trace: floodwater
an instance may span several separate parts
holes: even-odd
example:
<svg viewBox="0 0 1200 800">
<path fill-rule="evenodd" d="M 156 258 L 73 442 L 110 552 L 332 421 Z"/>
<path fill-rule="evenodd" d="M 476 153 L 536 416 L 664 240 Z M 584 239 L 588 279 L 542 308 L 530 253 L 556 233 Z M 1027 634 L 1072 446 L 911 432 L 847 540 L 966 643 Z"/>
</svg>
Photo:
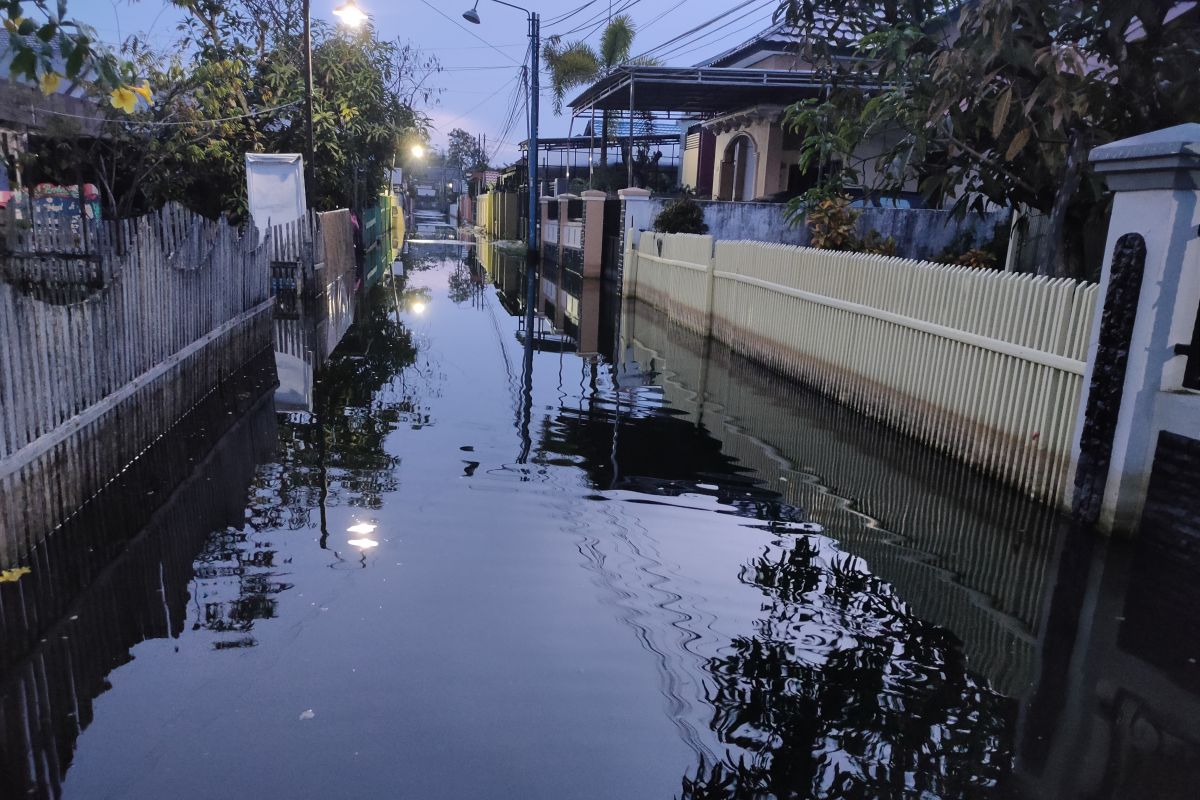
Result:
<svg viewBox="0 0 1200 800">
<path fill-rule="evenodd" d="M 0 586 L 0 798 L 560 798 L 1193 797 L 1200 778 L 1200 703 L 1195 576 L 1161 570 L 1145 552 L 1071 532 L 1054 514 L 830 402 L 752 366 L 564 266 L 544 265 L 532 332 L 526 330 L 523 256 L 500 245 L 443 241 L 446 230 L 426 227 L 398 275 L 378 286 L 314 387 L 311 408 L 275 412 L 272 358 L 215 395 L 46 543 L 28 574 Z"/>
</svg>

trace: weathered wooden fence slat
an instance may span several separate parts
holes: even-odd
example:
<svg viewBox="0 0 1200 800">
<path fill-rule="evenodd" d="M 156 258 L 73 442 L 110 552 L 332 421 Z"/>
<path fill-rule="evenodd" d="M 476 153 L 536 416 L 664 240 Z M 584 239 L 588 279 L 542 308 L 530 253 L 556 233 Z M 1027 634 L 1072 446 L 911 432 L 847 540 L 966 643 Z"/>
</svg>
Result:
<svg viewBox="0 0 1200 800">
<path fill-rule="evenodd" d="M 31 216 L 30 235 L 7 236 L 0 251 L 0 509 L 0 559 L 23 558 L 45 533 L 72 512 L 224 378 L 270 344 L 270 243 L 171 205 L 139 219 L 87 224 L 83 239 L 56 219 Z"/>
</svg>

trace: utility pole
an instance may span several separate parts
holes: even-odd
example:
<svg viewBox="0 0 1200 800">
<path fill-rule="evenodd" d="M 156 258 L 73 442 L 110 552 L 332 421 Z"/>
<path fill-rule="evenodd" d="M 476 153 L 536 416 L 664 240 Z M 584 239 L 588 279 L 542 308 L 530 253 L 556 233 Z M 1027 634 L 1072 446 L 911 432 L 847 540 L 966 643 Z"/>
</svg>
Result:
<svg viewBox="0 0 1200 800">
<path fill-rule="evenodd" d="M 310 0 L 303 0 L 302 6 L 305 65 L 305 145 L 304 163 L 306 199 L 310 205 L 314 200 L 314 161 L 313 100 L 313 79 Z"/>
</svg>

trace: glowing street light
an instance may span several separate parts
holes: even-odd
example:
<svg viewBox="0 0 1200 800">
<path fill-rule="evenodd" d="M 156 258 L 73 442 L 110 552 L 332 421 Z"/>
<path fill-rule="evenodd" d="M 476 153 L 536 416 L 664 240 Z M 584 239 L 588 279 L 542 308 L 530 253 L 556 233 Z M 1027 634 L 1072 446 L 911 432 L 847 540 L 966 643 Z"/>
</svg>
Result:
<svg viewBox="0 0 1200 800">
<path fill-rule="evenodd" d="M 410 150 L 410 154 L 415 158 L 422 158 L 425 154 L 425 148 L 420 144 L 414 144 Z"/>
<path fill-rule="evenodd" d="M 368 15 L 352 0 L 347 0 L 343 4 L 333 9 L 333 13 L 346 27 L 357 29 L 368 19 Z"/>
</svg>

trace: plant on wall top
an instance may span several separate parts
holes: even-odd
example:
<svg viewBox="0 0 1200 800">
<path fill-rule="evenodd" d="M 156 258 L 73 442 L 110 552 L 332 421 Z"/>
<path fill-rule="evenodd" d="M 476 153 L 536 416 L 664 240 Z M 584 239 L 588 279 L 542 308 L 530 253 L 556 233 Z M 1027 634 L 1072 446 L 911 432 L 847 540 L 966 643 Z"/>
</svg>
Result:
<svg viewBox="0 0 1200 800">
<path fill-rule="evenodd" d="M 695 201 L 690 194 L 685 192 L 681 197 L 668 203 L 656 217 L 653 224 L 655 231 L 662 233 L 679 233 L 702 234 L 707 233 L 708 227 L 704 220 L 703 210 Z"/>
</svg>

